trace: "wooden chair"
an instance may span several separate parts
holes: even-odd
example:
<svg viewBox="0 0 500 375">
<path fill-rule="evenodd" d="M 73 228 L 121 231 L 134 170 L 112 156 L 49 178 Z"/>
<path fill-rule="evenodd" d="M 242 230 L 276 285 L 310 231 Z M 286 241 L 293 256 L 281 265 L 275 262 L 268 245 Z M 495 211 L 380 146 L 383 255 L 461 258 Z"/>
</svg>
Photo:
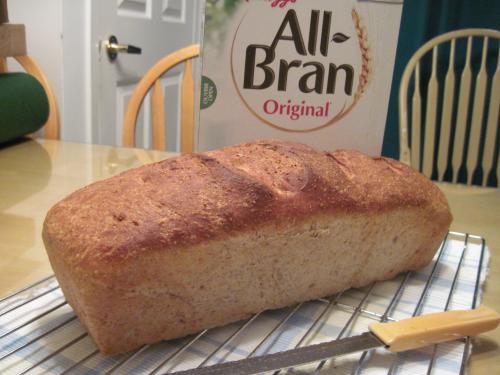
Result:
<svg viewBox="0 0 500 375">
<path fill-rule="evenodd" d="M 199 55 L 200 48 L 197 44 L 186 47 L 168 55 L 162 59 L 153 66 L 149 70 L 139 82 L 130 99 L 125 116 L 123 134 L 123 145 L 129 147 L 135 147 L 135 140 L 136 122 L 140 108 L 148 91 L 152 88 L 151 99 L 152 124 L 153 130 L 152 134 L 153 142 L 153 148 L 157 150 L 165 150 L 166 144 L 166 121 L 164 103 L 164 95 L 160 81 L 161 76 L 170 69 L 181 63 L 185 63 L 183 76 L 181 84 L 181 152 L 186 153 L 193 152 L 194 146 L 194 81 L 192 75 L 192 60 Z"/>
<path fill-rule="evenodd" d="M 428 177 L 434 176 L 438 181 L 443 181 L 445 174 L 451 168 L 451 181 L 457 184 L 460 168 L 466 168 L 466 184 L 471 185 L 477 168 L 483 168 L 482 186 L 486 186 L 494 163 L 496 138 L 499 126 L 500 90 L 500 52 L 497 57 L 496 71 L 488 77 L 487 66 L 488 47 L 499 47 L 500 31 L 485 29 L 464 29 L 444 34 L 430 40 L 417 50 L 408 63 L 402 77 L 399 94 L 400 160 L 420 171 Z M 471 59 L 474 38 L 479 38 L 483 41 L 479 67 L 475 76 L 475 84 L 473 89 L 473 70 Z M 421 91 L 421 78 L 422 58 L 432 50 L 430 77 L 425 88 Z M 463 70 L 459 73 L 455 72 L 458 41 L 466 37 L 465 62 Z M 445 65 L 447 65 L 443 84 L 439 82 L 438 66 L 440 47 L 445 52 L 449 51 Z M 484 119 L 486 124 L 482 158 L 479 162 L 479 151 Z M 500 159 L 497 164 L 496 176 L 500 181 Z M 411 121 L 411 146 L 408 139 L 408 125 Z M 412 77 L 414 81 L 413 91 L 409 94 L 409 88 Z M 488 114 L 484 103 L 488 103 Z M 425 114 L 422 105 L 425 100 Z M 467 129 L 470 135 L 466 140 Z M 449 43 L 449 47 L 441 47 Z M 466 148 L 466 161 L 464 158 Z"/>
<path fill-rule="evenodd" d="M 13 58 L 22 66 L 25 71 L 35 77 L 40 82 L 46 93 L 49 105 L 49 116 L 44 126 L 44 137 L 48 139 L 59 139 L 60 135 L 59 112 L 56 99 L 50 83 L 40 67 L 27 53 L 25 31 L 24 25 L 12 24 L 8 23 L 8 17 L 7 4 L 6 0 L 0 0 L 0 72 L 8 72 L 7 58 Z"/>
</svg>

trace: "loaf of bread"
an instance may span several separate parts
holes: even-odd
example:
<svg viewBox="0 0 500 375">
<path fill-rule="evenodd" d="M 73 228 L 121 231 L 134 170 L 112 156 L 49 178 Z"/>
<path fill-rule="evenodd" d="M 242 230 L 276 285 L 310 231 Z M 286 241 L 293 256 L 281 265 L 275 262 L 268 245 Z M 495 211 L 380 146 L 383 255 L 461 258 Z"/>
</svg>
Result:
<svg viewBox="0 0 500 375">
<path fill-rule="evenodd" d="M 259 311 L 287 306 L 298 302 L 327 296 L 354 287 L 362 287 L 374 281 L 392 278 L 400 272 L 417 269 L 429 263 L 448 230 L 452 218 L 444 195 L 430 180 L 399 162 L 381 157 L 372 158 L 355 151 L 319 152 L 301 143 L 261 140 L 205 153 L 184 155 L 135 169 L 85 187 L 70 195 L 51 209 L 44 223 L 43 238 L 53 268 L 66 298 L 103 353 L 109 354 L 127 351 L 148 343 L 179 337 L 246 318 Z"/>
</svg>

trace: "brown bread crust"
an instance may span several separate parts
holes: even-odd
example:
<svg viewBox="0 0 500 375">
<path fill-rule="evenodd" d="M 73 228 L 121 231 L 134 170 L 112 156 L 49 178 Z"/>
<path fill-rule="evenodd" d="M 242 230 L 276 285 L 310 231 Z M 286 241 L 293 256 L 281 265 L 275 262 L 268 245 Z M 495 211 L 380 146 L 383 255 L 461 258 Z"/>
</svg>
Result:
<svg viewBox="0 0 500 375">
<path fill-rule="evenodd" d="M 89 185 L 75 192 L 53 207 L 48 213 L 44 227 L 44 235 L 61 253 L 79 263 L 113 262 L 136 257 L 140 253 L 190 246 L 209 240 L 215 240 L 271 223 L 277 226 L 293 223 L 320 213 L 378 213 L 396 208 L 425 206 L 442 215 L 445 222 L 450 220 L 447 202 L 441 191 L 428 179 L 405 165 L 384 157 L 372 158 L 355 151 L 318 152 L 303 144 L 271 140 L 261 140 L 202 154 L 189 154 L 130 170 L 112 178 Z"/>
<path fill-rule="evenodd" d="M 410 168 L 396 161 L 382 157 L 372 158 L 355 151 L 319 152 L 303 144 L 273 140 L 260 140 L 201 154 L 184 155 L 128 171 L 112 178 L 92 184 L 70 195 L 50 210 L 44 223 L 43 236 L 50 259 L 67 299 L 104 352 L 127 350 L 143 343 L 190 333 L 204 326 L 195 324 L 167 333 L 145 335 L 114 345 L 111 336 L 117 333 L 105 328 L 114 313 L 96 305 L 124 290 L 164 276 L 133 271 L 138 267 L 154 268 L 147 259 L 174 263 L 192 250 L 203 261 L 203 254 L 197 251 L 211 244 L 220 244 L 256 233 L 273 231 L 277 233 L 304 226 L 314 219 L 317 223 L 340 218 L 369 218 L 374 222 L 396 212 L 413 214 L 430 224 L 418 230 L 420 223 L 415 223 L 416 237 L 425 236 L 402 266 L 384 271 L 377 279 L 391 277 L 404 270 L 421 267 L 429 261 L 450 225 L 451 217 L 445 197 L 431 181 Z M 252 312 L 252 307 L 245 307 L 246 311 L 229 313 L 205 323 L 210 326 L 227 323 Z M 291 298 L 280 302 L 256 304 L 255 309 L 278 307 L 306 297 Z M 364 284 L 374 280 L 360 278 L 341 285 L 341 289 Z M 339 288 L 320 288 L 308 297 L 315 298 Z M 176 294 L 173 298 L 190 308 L 189 298 Z M 405 222 L 405 232 L 413 226 Z M 172 277 L 164 282 L 175 283 Z M 169 264 L 163 264 L 167 274 Z"/>
</svg>

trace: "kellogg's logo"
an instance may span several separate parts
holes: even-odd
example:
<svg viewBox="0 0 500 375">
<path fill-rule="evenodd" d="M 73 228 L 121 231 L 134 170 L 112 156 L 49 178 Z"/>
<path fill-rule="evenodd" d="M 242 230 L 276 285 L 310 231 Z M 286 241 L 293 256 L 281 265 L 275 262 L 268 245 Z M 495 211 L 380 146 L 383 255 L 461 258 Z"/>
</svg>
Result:
<svg viewBox="0 0 500 375">
<path fill-rule="evenodd" d="M 294 3 L 297 1 L 295 0 L 266 0 L 266 1 L 271 3 L 271 7 L 279 7 L 283 8 L 290 3 Z M 251 0 L 245 0 L 248 2 Z"/>
<path fill-rule="evenodd" d="M 332 0 L 314 1 L 314 9 L 308 1 L 286 0 L 265 0 L 259 2 L 253 1 L 238 27 L 231 47 L 231 70 L 233 82 L 241 99 L 252 114 L 268 125 L 287 131 L 304 132 L 316 130 L 332 124 L 347 115 L 358 102 L 368 86 L 371 72 L 367 35 L 357 11 L 347 5 L 337 4 L 332 11 Z"/>
</svg>

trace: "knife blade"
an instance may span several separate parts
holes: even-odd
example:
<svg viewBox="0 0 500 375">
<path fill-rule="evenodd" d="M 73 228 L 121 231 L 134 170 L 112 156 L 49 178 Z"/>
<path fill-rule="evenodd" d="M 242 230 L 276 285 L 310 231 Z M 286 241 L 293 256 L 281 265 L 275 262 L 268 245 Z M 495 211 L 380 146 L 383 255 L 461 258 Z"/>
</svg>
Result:
<svg viewBox="0 0 500 375">
<path fill-rule="evenodd" d="M 383 347 L 393 352 L 405 351 L 477 334 L 495 329 L 500 323 L 500 315 L 493 310 L 484 306 L 472 310 L 457 310 L 430 314 L 389 323 L 374 323 L 369 326 L 370 331 L 359 335 L 293 349 L 266 355 L 258 356 L 230 362 L 172 373 L 176 375 L 252 375 L 316 362 L 342 355 Z"/>
<path fill-rule="evenodd" d="M 249 375 L 261 373 L 316 362 L 345 354 L 377 348 L 386 345 L 369 331 L 358 336 L 349 337 L 333 341 L 298 348 L 266 355 L 253 357 L 236 361 L 219 364 L 212 366 L 198 368 L 174 373 L 176 375 Z"/>
</svg>

